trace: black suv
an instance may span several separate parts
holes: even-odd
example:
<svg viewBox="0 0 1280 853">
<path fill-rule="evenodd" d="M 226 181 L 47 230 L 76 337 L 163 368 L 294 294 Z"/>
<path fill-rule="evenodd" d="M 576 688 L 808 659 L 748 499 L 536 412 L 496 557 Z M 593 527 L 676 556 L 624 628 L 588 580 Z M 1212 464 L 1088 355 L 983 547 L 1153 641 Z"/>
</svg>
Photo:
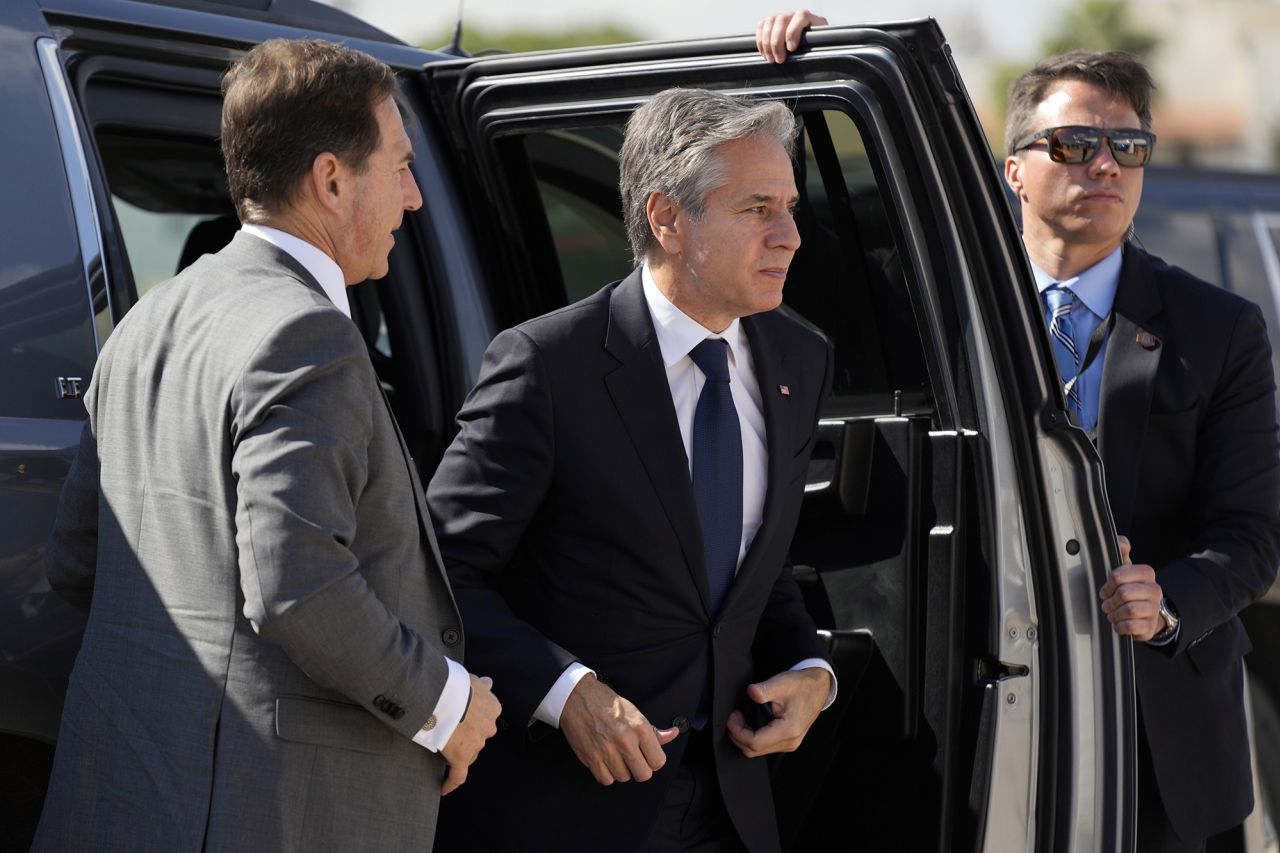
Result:
<svg viewBox="0 0 1280 853">
<path fill-rule="evenodd" d="M 838 668 L 842 692 L 798 752 L 772 763 L 782 835 L 792 850 L 824 849 L 835 838 L 866 850 L 1131 850 L 1135 715 L 1130 648 L 1102 621 L 1094 593 L 1118 558 L 1095 450 L 1067 421 L 1033 284 L 1001 182 L 943 36 L 933 21 L 812 32 L 806 53 L 779 67 L 760 60 L 749 37 L 460 60 L 410 47 L 342 13 L 302 0 L 7 0 L 0 8 L 5 127 L 0 146 L 10 166 L 0 204 L 0 605 L 0 796 L 5 837 L 23 845 L 39 812 L 66 679 L 83 623 L 47 589 L 42 547 L 85 414 L 80 398 L 102 342 L 147 288 L 226 240 L 235 227 L 217 145 L 221 72 L 250 45 L 271 37 L 331 36 L 375 55 L 397 70 L 414 114 L 409 126 L 425 206 L 404 220 L 386 279 L 350 290 L 353 314 L 425 478 L 453 433 L 452 416 L 476 376 L 483 349 L 496 330 L 583 297 L 631 268 L 617 198 L 617 153 L 626 116 L 650 94 L 678 83 L 784 101 L 805 127 L 797 171 L 803 246 L 793 262 L 784 310 L 823 330 L 835 344 L 836 391 L 825 409 L 793 552 L 797 576 Z"/>
</svg>

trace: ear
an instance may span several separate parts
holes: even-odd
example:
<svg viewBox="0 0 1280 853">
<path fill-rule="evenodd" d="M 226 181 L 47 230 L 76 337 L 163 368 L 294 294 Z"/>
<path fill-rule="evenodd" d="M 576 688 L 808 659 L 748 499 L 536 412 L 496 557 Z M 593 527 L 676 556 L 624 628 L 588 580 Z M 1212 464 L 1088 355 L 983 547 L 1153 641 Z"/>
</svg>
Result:
<svg viewBox="0 0 1280 853">
<path fill-rule="evenodd" d="M 680 209 L 678 204 L 663 192 L 655 192 L 650 194 L 646 204 L 646 215 L 654 237 L 667 255 L 679 255 L 682 249 L 682 234 L 679 227 Z"/>
<path fill-rule="evenodd" d="M 345 165 L 331 152 L 322 152 L 314 158 L 307 182 L 308 188 L 322 207 L 332 213 L 338 213 L 344 202 L 344 179 L 346 175 Z"/>
<path fill-rule="evenodd" d="M 1022 183 L 1020 174 L 1021 162 L 1019 156 L 1015 154 L 1007 157 L 1004 162 L 1004 177 L 1007 184 L 1014 192 L 1020 201 L 1023 199 L 1022 188 Z"/>
</svg>

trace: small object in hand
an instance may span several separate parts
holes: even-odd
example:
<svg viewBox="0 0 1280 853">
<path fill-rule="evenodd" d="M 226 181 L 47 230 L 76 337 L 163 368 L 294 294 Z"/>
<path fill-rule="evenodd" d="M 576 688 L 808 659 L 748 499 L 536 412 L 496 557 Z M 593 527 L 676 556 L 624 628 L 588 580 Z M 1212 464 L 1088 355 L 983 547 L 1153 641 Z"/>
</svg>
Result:
<svg viewBox="0 0 1280 853">
<path fill-rule="evenodd" d="M 748 701 L 742 709 L 743 715 L 747 726 L 754 731 L 764 727 L 774 720 L 774 716 L 770 703 L 757 703 Z"/>
</svg>

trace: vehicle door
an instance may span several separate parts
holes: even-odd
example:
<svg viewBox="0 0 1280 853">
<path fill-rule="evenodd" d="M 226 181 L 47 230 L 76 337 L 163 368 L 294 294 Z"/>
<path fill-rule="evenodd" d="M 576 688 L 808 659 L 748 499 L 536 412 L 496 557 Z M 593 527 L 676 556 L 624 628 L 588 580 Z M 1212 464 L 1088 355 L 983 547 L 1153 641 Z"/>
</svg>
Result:
<svg viewBox="0 0 1280 853">
<path fill-rule="evenodd" d="M 101 333 L 109 315 L 105 273 L 93 220 L 84 218 L 74 202 L 85 195 L 79 151 L 53 143 L 65 126 L 58 106 L 66 92 L 45 86 L 46 56 L 36 49 L 38 39 L 51 34 L 33 2 L 0 3 L 0 62 L 4 129 L 0 141 L 7 168 L 0 195 L 0 837 L 23 847 L 35 825 L 52 756 L 67 673 L 79 645 L 81 614 L 49 595 L 44 572 L 44 552 L 62 483 L 78 445 L 85 412 L 81 396 L 90 379 Z"/>
<path fill-rule="evenodd" d="M 748 38 L 582 50 L 429 64 L 423 72 L 438 123 L 449 129 L 452 178 L 464 189 L 494 314 L 504 326 L 572 302 L 632 269 L 617 196 L 617 155 L 628 116 L 645 98 L 669 86 L 700 86 L 783 102 L 797 113 L 804 130 L 794 169 L 802 197 L 796 219 L 803 241 L 789 274 L 782 310 L 823 331 L 835 346 L 835 393 L 824 409 L 792 557 L 797 578 L 834 658 L 841 692 L 797 753 L 774 761 L 773 778 L 784 843 L 794 850 L 823 849 L 837 839 L 859 850 L 1128 850 L 1132 842 L 1134 705 L 1129 647 L 1115 638 L 1094 602 L 1108 567 L 1118 562 L 1096 454 L 1082 433 L 1068 426 L 1033 285 L 989 150 L 938 27 L 927 21 L 884 27 L 819 30 L 809 35 L 808 50 L 780 67 L 762 62 Z"/>
</svg>

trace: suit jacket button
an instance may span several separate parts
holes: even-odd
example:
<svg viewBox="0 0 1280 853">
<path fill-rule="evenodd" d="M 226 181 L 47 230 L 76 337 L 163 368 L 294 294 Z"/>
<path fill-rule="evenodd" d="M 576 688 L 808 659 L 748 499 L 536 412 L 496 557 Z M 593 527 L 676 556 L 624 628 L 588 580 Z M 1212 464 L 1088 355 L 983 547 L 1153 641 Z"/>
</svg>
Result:
<svg viewBox="0 0 1280 853">
<path fill-rule="evenodd" d="M 684 716 L 677 716 L 672 721 L 671 726 L 677 729 L 682 735 L 687 734 L 690 729 L 690 724 L 688 718 Z"/>
<path fill-rule="evenodd" d="M 713 626 L 712 633 L 713 638 L 719 638 L 721 631 L 721 623 L 717 623 Z"/>
<path fill-rule="evenodd" d="M 455 646 L 461 641 L 461 635 L 457 628 L 450 627 L 443 630 L 441 636 L 442 640 L 446 646 L 451 647 Z"/>
</svg>

